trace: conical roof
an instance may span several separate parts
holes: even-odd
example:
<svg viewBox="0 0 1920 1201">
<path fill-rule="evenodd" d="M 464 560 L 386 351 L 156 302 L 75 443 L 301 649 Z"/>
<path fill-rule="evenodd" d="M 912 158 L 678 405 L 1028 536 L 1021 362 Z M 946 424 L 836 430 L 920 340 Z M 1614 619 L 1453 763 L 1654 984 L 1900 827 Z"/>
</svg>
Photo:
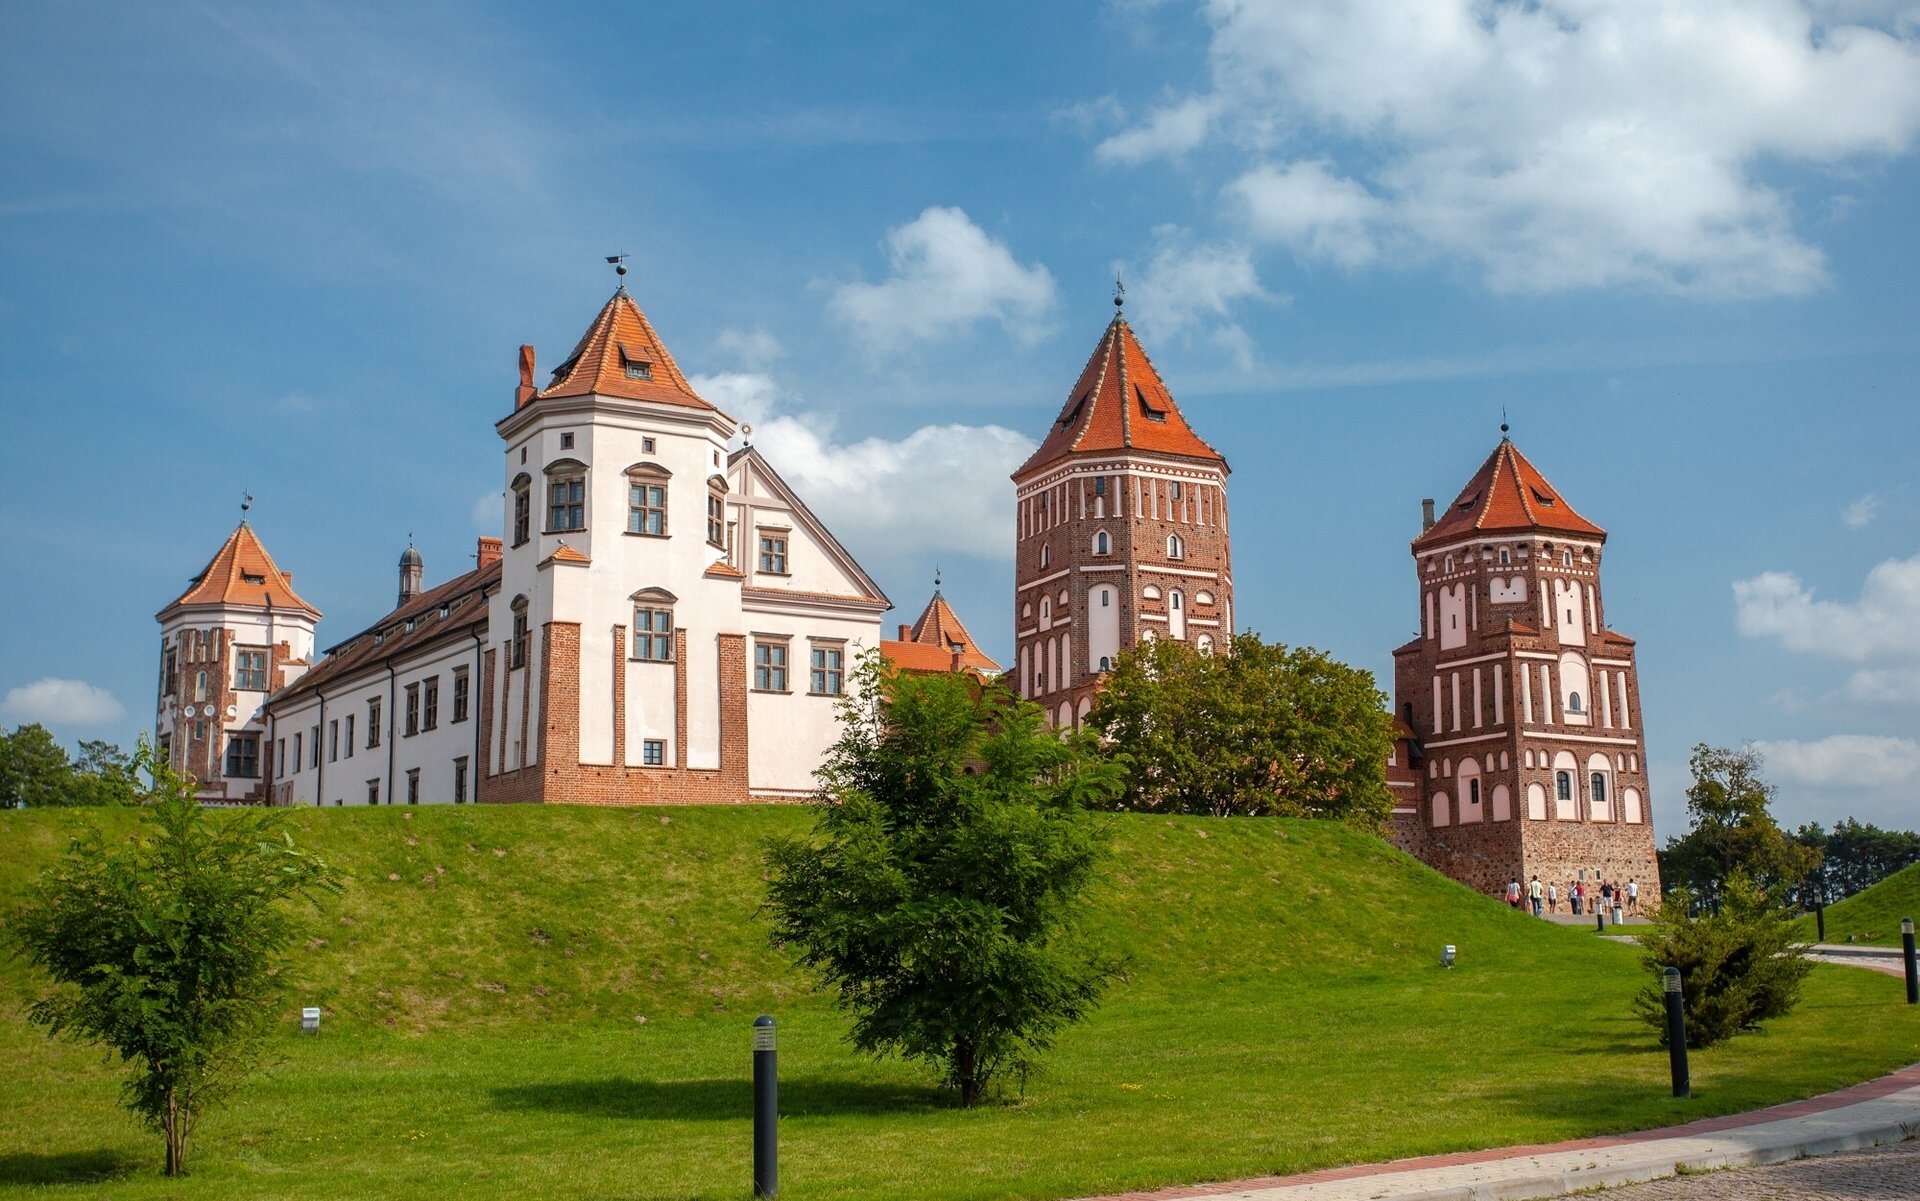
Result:
<svg viewBox="0 0 1920 1201">
<path fill-rule="evenodd" d="M 1224 457 L 1193 431 L 1125 319 L 1119 314 L 1110 322 L 1053 426 L 1033 455 L 1014 474 L 1015 479 L 1072 454 L 1134 450 L 1200 459 L 1225 465 Z"/>
<path fill-rule="evenodd" d="M 937 587 L 935 592 L 917 620 L 907 631 L 908 637 L 902 641 L 889 640 L 882 643 L 882 651 L 900 667 L 919 669 L 948 670 L 953 666 L 953 654 L 959 654 L 959 667 L 991 673 L 1000 671 L 999 665 L 981 650 Z M 901 653 L 909 648 L 928 647 L 926 654 Z"/>
<path fill-rule="evenodd" d="M 204 570 L 193 578 L 186 591 L 160 612 L 161 617 L 181 606 L 232 606 L 301 611 L 317 619 L 322 615 L 292 590 L 291 575 L 280 570 L 248 523 L 243 521 L 228 537 Z"/>
<path fill-rule="evenodd" d="M 592 394 L 707 409 L 715 408 L 694 391 L 657 333 L 623 286 L 609 299 L 567 359 L 556 368 L 547 387 L 536 395 L 540 398 L 582 396 Z"/>
<path fill-rule="evenodd" d="M 1605 531 L 1576 512 L 1508 438 L 1504 438 L 1434 525 L 1412 541 L 1415 550 L 1471 533 L 1516 533 L 1540 530 L 1604 539 Z"/>
</svg>

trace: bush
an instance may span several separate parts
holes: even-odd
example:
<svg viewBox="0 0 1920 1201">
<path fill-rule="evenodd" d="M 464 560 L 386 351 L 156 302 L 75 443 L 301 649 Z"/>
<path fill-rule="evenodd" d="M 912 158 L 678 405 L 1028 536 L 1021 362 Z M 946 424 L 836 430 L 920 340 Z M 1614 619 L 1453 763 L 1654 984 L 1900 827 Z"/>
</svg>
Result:
<svg viewBox="0 0 1920 1201">
<path fill-rule="evenodd" d="M 1798 1001 L 1801 985 L 1813 966 L 1794 937 L 1792 917 L 1782 904 L 1737 871 L 1724 882 L 1719 910 L 1689 918 L 1694 898 L 1684 886 L 1668 892 L 1653 916 L 1653 925 L 1637 937 L 1643 951 L 1642 964 L 1655 980 L 1634 997 L 1634 1011 L 1660 1032 L 1661 1045 L 1667 1043 L 1663 972 L 1670 965 L 1681 972 L 1688 1047 L 1704 1049 L 1789 1012 Z"/>
</svg>

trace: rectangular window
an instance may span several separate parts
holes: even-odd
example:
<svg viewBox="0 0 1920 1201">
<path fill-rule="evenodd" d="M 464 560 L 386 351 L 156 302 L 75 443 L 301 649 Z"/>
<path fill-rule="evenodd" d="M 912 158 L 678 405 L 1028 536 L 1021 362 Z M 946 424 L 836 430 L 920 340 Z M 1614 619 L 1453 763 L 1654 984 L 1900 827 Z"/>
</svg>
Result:
<svg viewBox="0 0 1920 1201">
<path fill-rule="evenodd" d="M 656 451 L 656 443 L 654 438 L 650 437 L 642 437 L 642 453 L 647 454 L 654 454 Z M 646 364 L 642 364 L 642 366 L 651 366 Z"/>
<path fill-rule="evenodd" d="M 413 736 L 419 732 L 420 700 L 418 684 L 407 685 L 405 692 L 404 731 L 405 736 Z"/>
<path fill-rule="evenodd" d="M 664 741 L 655 739 L 643 740 L 643 766 L 664 766 Z"/>
<path fill-rule="evenodd" d="M 169 648 L 165 651 L 163 671 L 163 695 L 170 696 L 175 695 L 177 686 L 176 682 L 178 666 L 177 655 L 177 650 Z"/>
<path fill-rule="evenodd" d="M 707 542 L 717 547 L 725 547 L 725 509 L 726 503 L 724 494 L 710 491 L 707 502 Z"/>
<path fill-rule="evenodd" d="M 438 719 L 439 681 L 437 675 L 425 681 L 422 723 L 422 728 L 428 730 L 437 729 Z"/>
<path fill-rule="evenodd" d="M 407 771 L 407 804 L 416 806 L 419 802 L 420 786 L 420 769 L 415 768 Z"/>
<path fill-rule="evenodd" d="M 456 669 L 453 676 L 453 704 L 452 723 L 457 724 L 466 721 L 469 713 L 470 689 L 469 672 L 465 669 Z"/>
<path fill-rule="evenodd" d="M 530 535 L 530 489 L 523 483 L 514 489 L 514 504 L 513 517 L 514 545 L 518 546 L 527 542 Z"/>
<path fill-rule="evenodd" d="M 282 778 L 286 775 L 286 740 L 282 738 L 277 740 L 275 745 L 276 771 L 276 776 Z"/>
<path fill-rule="evenodd" d="M 309 735 L 310 759 L 310 768 L 319 769 L 321 751 L 320 734 L 320 727 L 317 725 L 310 728 Z"/>
<path fill-rule="evenodd" d="M 301 769 L 302 758 L 304 743 L 304 739 L 302 733 L 296 732 L 294 737 L 292 761 L 293 769 L 297 774 Z"/>
<path fill-rule="evenodd" d="M 843 650 L 838 647 L 815 646 L 811 650 L 810 679 L 811 694 L 837 696 L 843 694 Z"/>
<path fill-rule="evenodd" d="M 759 539 L 759 551 L 760 571 L 775 574 L 788 574 L 788 539 L 783 535 L 763 535 Z"/>
<path fill-rule="evenodd" d="M 380 803 L 380 780 L 367 780 L 367 805 L 376 806 Z"/>
<path fill-rule="evenodd" d="M 328 723 L 328 762 L 338 761 L 339 739 L 339 723 L 337 719 Z"/>
<path fill-rule="evenodd" d="M 666 505 L 667 489 L 665 485 L 633 483 L 630 487 L 629 533 L 663 537 L 666 533 Z"/>
<path fill-rule="evenodd" d="M 381 745 L 382 729 L 382 699 L 377 697 L 368 699 L 367 747 L 376 748 Z"/>
<path fill-rule="evenodd" d="M 783 642 L 756 642 L 754 649 L 754 688 L 759 691 L 778 692 L 788 692 L 787 674 L 788 660 L 788 645 Z"/>
<path fill-rule="evenodd" d="M 243 650 L 236 650 L 234 688 L 238 690 L 265 691 L 267 687 L 268 657 L 266 650 Z"/>
<path fill-rule="evenodd" d="M 584 530 L 584 476 L 554 478 L 549 481 L 549 533 Z"/>
<path fill-rule="evenodd" d="M 346 749 L 346 757 L 351 758 L 355 752 L 355 716 L 350 714 L 344 718 L 344 741 Z"/>
<path fill-rule="evenodd" d="M 528 620 L 525 612 L 522 608 L 514 613 L 512 639 L 509 650 L 510 670 L 524 668 L 526 663 L 528 640 Z"/>
<path fill-rule="evenodd" d="M 672 609 L 636 607 L 634 614 L 632 657 L 637 660 L 664 662 L 673 661 Z"/>
<path fill-rule="evenodd" d="M 467 788 L 469 759 L 464 757 L 454 759 L 454 803 L 464 803 L 467 799 Z"/>
<path fill-rule="evenodd" d="M 194 742 L 202 742 L 206 740 L 206 722 L 202 720 L 197 720 L 193 723 L 192 735 Z M 317 763 L 317 741 L 315 748 Z"/>
<path fill-rule="evenodd" d="M 229 738 L 226 759 L 226 776 L 230 778 L 252 779 L 259 777 L 259 738 L 255 735 L 236 735 Z"/>
<path fill-rule="evenodd" d="M 561 435 L 561 449 L 573 449 L 575 444 L 575 435 L 571 432 L 563 432 Z"/>
</svg>

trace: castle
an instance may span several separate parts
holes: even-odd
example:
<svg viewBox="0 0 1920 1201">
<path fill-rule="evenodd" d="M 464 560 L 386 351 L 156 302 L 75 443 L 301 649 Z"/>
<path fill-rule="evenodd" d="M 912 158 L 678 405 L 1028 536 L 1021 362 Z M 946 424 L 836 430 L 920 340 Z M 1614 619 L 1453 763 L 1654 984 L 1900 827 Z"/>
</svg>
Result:
<svg viewBox="0 0 1920 1201">
<path fill-rule="evenodd" d="M 378 622 L 314 655 L 319 612 L 300 598 L 245 520 L 180 596 L 164 608 L 157 743 L 210 801 L 321 805 L 470 802 L 681 803 L 794 799 L 812 794 L 854 654 L 876 646 L 902 670 L 998 673 L 937 588 L 918 620 L 883 640 L 879 621 L 892 602 L 753 446 L 730 449 L 740 427 L 697 393 L 623 285 L 543 386 L 535 385 L 534 348 L 522 346 L 512 411 L 498 420 L 505 538 L 479 538 L 474 569 L 429 589 L 416 548 L 401 555 L 398 605 Z M 1633 643 L 1604 624 L 1599 566 L 1606 533 L 1579 515 L 1505 436 L 1455 501 L 1412 541 L 1421 635 L 1395 651 L 1392 840 L 1462 882 L 1492 892 L 1511 880 L 1638 879 L 1658 899 Z M 1006 678 L 1059 728 L 1082 722 L 1115 655 L 1155 637 L 1185 641 L 1207 654 L 1234 632 L 1226 459 L 1193 429 L 1122 313 L 1115 313 L 1037 450 L 1015 473 L 1015 657 Z"/>
</svg>

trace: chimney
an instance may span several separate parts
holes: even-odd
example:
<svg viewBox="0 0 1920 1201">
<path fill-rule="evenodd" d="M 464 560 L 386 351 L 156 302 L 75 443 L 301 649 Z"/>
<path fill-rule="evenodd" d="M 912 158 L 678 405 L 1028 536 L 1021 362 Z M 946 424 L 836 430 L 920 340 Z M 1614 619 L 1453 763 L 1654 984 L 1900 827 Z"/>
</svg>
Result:
<svg viewBox="0 0 1920 1201">
<path fill-rule="evenodd" d="M 1435 501 L 1431 498 L 1422 499 L 1422 533 L 1432 528 L 1436 522 L 1435 515 Z"/>
<path fill-rule="evenodd" d="M 519 381 L 516 391 L 515 410 L 522 408 L 532 400 L 536 390 L 533 383 L 535 366 L 535 348 L 530 344 L 522 344 L 519 353 Z"/>
<path fill-rule="evenodd" d="M 481 536 L 478 540 L 476 556 L 476 569 L 483 569 L 499 561 L 502 557 L 502 539 L 497 537 Z"/>
<path fill-rule="evenodd" d="M 911 627 L 907 624 L 903 623 L 898 626 L 899 636 L 899 640 L 904 642 L 912 640 Z"/>
</svg>

